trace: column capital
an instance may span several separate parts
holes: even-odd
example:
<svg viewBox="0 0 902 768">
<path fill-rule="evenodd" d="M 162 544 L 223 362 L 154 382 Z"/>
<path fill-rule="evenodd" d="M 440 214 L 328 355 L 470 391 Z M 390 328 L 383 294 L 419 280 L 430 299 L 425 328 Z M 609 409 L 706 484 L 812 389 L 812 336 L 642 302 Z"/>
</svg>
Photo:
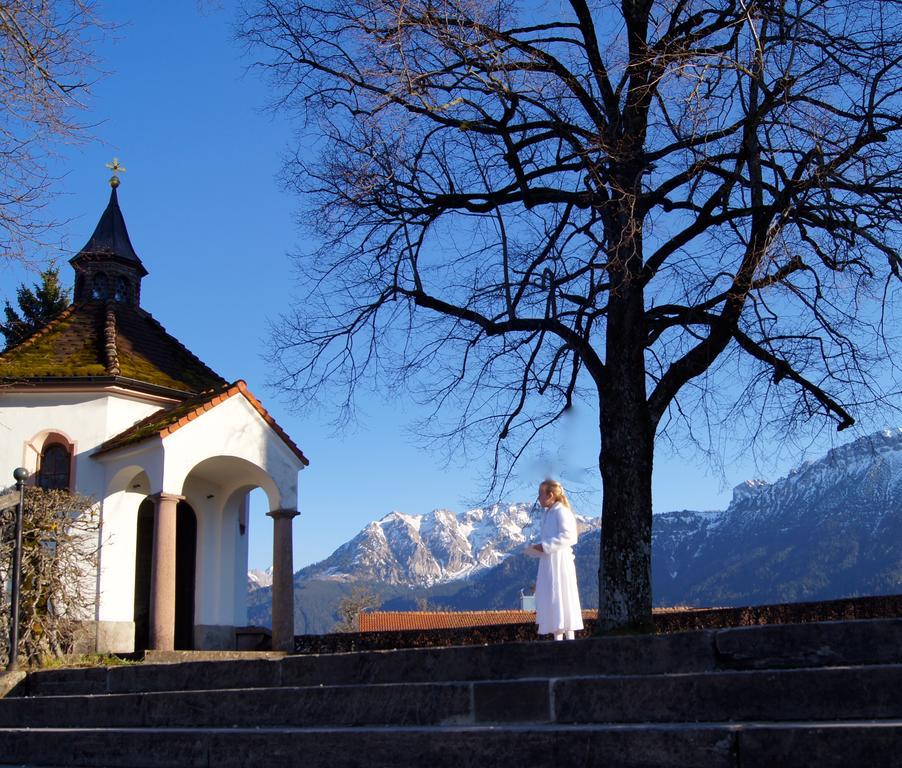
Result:
<svg viewBox="0 0 902 768">
<path fill-rule="evenodd" d="M 275 520 L 282 519 L 287 519 L 291 520 L 295 517 L 300 515 L 299 511 L 295 509 L 278 509 L 265 513 Z"/>
<path fill-rule="evenodd" d="M 161 501 L 173 501 L 178 502 L 183 501 L 187 498 L 181 495 L 164 492 L 158 492 L 160 493 L 150 494 L 148 498 L 150 498 L 156 502 Z"/>
</svg>

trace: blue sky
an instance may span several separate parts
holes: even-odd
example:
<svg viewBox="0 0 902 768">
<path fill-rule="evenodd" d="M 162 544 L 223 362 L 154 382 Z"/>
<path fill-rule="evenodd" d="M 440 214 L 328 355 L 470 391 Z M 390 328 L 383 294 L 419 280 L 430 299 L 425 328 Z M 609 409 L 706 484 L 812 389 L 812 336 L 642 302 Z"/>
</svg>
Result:
<svg viewBox="0 0 902 768">
<path fill-rule="evenodd" d="M 328 412 L 292 412 L 267 385 L 267 371 L 261 356 L 268 346 L 268 323 L 304 291 L 294 285 L 288 254 L 302 247 L 306 236 L 295 224 L 299 201 L 279 188 L 277 176 L 293 134 L 286 117 L 264 111 L 271 94 L 257 76 L 246 71 L 249 60 L 231 35 L 235 14 L 230 2 L 108 0 L 99 4 L 101 16 L 119 25 L 97 50 L 106 76 L 95 85 L 86 118 L 95 125 L 96 142 L 60 151 L 58 192 L 49 209 L 66 222 L 59 231 L 64 247 L 56 256 L 63 265 L 62 279 L 71 286 L 72 273 L 65 261 L 87 241 L 109 197 L 107 164 L 115 155 L 126 168 L 118 195 L 133 243 L 150 274 L 142 285 L 142 306 L 197 355 L 228 380 L 242 378 L 310 458 L 311 466 L 301 474 L 295 534 L 295 567 L 324 558 L 368 523 L 396 509 L 414 515 L 440 507 L 461 511 L 479 495 L 485 465 L 444 465 L 442 457 L 424 450 L 408 432 L 417 411 L 403 399 L 386 402 L 377 392 L 362 397 L 359 423 L 351 431 L 335 432 Z M 732 486 L 752 476 L 774 479 L 801 460 L 801 455 L 772 446 L 763 451 L 767 463 L 757 468 L 749 456 L 727 457 L 723 476 L 692 453 L 676 456 L 659 449 L 654 480 L 655 510 L 724 508 L 729 501 Z M 593 516 L 600 513 L 597 420 L 591 412 L 578 413 L 552 439 L 553 450 L 526 458 L 523 482 L 507 490 L 504 501 L 531 501 L 536 483 L 546 474 L 557 474 L 575 494 L 577 512 Z M 251 567 L 266 567 L 271 563 L 270 522 L 257 503 L 251 518 Z M 17 283 L 35 281 L 36 275 L 0 261 L 1 297 L 13 297 Z"/>
</svg>

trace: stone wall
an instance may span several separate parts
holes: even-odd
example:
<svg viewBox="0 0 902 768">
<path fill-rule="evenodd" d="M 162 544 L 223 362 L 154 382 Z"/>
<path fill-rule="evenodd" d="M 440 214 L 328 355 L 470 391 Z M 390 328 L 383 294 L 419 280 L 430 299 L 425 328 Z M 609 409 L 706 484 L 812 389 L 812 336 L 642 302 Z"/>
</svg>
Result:
<svg viewBox="0 0 902 768">
<path fill-rule="evenodd" d="M 768 624 L 782 624 L 877 618 L 902 617 L 902 595 L 852 598 L 831 601 L 728 608 L 699 608 L 656 609 L 654 613 L 656 632 L 673 632 L 697 629 L 732 627 Z M 455 629 L 446 629 L 296 636 L 294 653 L 312 654 L 456 645 L 479 645 L 510 642 L 534 641 L 549 638 L 538 636 L 535 623 L 519 623 Z M 591 636 L 595 632 L 596 620 L 588 620 L 585 628 L 577 637 Z"/>
</svg>

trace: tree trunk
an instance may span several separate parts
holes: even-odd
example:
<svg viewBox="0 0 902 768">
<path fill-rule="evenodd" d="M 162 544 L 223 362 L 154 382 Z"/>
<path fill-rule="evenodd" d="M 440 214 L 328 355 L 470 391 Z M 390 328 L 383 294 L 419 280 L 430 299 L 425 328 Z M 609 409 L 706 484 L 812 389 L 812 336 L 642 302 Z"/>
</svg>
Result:
<svg viewBox="0 0 902 768">
<path fill-rule="evenodd" d="M 652 455 L 650 436 L 632 425 L 622 415 L 614 418 L 601 417 L 604 433 L 600 464 L 604 490 L 601 532 L 601 552 L 599 572 L 599 630 L 650 631 L 652 626 L 651 559 L 652 502 L 651 497 Z"/>
<path fill-rule="evenodd" d="M 626 279 L 611 296 L 607 330 L 606 370 L 603 391 L 599 392 L 601 448 L 599 460 L 603 486 L 603 497 L 599 578 L 599 631 L 650 631 L 652 624 L 651 564 L 652 480 L 654 430 L 649 413 L 645 389 L 644 337 L 645 333 L 642 289 L 633 281 Z"/>
</svg>

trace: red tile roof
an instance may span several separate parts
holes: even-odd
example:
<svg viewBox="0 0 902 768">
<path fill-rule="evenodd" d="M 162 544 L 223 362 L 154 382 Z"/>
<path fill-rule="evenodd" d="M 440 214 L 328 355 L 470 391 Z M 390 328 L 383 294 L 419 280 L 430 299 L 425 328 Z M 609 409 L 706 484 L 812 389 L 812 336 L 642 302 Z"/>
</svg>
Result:
<svg viewBox="0 0 902 768">
<path fill-rule="evenodd" d="M 364 611 L 358 615 L 359 632 L 373 632 L 462 628 L 503 624 L 535 623 L 535 612 L 518 610 L 488 611 L 426 612 L 420 611 Z M 584 610 L 583 615 L 584 619 L 597 617 L 597 610 Z"/>
<path fill-rule="evenodd" d="M 103 443 L 94 454 L 106 453 L 154 437 L 162 438 L 176 431 L 201 415 L 237 394 L 241 394 L 247 400 L 270 427 L 295 454 L 305 466 L 309 465 L 309 460 L 248 389 L 244 380 L 239 380 L 232 384 L 226 384 L 204 392 L 170 407 L 159 410 Z"/>
</svg>

